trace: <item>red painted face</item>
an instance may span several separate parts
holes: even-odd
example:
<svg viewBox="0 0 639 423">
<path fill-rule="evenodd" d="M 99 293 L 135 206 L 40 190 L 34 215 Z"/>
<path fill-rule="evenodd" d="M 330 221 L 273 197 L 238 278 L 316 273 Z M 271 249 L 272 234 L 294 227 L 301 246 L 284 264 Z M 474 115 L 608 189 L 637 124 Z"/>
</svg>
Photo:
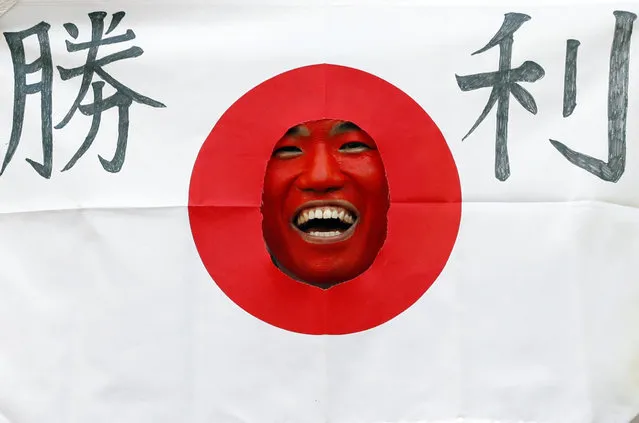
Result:
<svg viewBox="0 0 639 423">
<path fill-rule="evenodd" d="M 374 141 L 368 134 L 351 122 L 325 119 L 303 123 L 292 128 L 279 140 L 268 163 L 265 176 L 261 210 L 263 215 L 262 228 L 267 247 L 277 266 L 294 279 L 323 288 L 328 288 L 336 284 L 355 278 L 371 265 L 385 240 L 389 194 L 383 163 Z"/>
</svg>

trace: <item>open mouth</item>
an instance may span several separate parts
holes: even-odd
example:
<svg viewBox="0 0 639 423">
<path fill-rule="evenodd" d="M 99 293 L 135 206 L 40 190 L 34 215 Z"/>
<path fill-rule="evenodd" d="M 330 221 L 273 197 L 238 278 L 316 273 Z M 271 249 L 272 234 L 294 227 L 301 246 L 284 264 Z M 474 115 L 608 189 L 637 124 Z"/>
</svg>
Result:
<svg viewBox="0 0 639 423">
<path fill-rule="evenodd" d="M 331 205 L 324 205 L 306 206 L 297 212 L 293 220 L 293 224 L 297 229 L 303 233 L 305 238 L 312 242 L 330 242 L 343 240 L 349 237 L 357 224 L 358 216 L 354 209 L 340 205 L 333 204 Z"/>
</svg>

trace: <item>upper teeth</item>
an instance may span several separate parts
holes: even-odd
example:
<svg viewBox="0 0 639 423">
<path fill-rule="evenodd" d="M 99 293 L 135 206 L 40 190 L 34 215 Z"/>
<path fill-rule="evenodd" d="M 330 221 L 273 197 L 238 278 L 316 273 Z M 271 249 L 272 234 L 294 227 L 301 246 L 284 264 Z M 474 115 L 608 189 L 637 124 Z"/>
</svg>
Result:
<svg viewBox="0 0 639 423">
<path fill-rule="evenodd" d="M 312 219 L 338 219 L 345 223 L 352 224 L 354 221 L 354 216 L 346 209 L 339 207 L 316 207 L 303 210 L 299 215 L 297 219 L 297 225 L 300 225 Z"/>
</svg>

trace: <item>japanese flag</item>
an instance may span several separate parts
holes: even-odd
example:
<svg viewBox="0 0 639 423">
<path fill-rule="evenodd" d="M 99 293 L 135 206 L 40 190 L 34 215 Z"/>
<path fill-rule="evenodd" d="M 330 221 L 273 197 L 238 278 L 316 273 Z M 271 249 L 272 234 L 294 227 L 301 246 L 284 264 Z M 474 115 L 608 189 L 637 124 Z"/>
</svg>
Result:
<svg viewBox="0 0 639 423">
<path fill-rule="evenodd" d="M 635 28 L 639 2 L 505 1 L 254 1 L 20 0 L 0 16 L 0 235 L 0 423 L 277 423 L 408 423 L 463 422 L 630 423 L 639 413 L 639 190 L 639 45 Z"/>
</svg>

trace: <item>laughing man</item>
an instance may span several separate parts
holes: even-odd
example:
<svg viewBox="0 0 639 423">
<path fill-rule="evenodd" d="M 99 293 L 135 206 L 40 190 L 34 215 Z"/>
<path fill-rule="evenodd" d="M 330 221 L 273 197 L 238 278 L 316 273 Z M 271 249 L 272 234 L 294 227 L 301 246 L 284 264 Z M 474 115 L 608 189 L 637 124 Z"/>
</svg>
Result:
<svg viewBox="0 0 639 423">
<path fill-rule="evenodd" d="M 276 144 L 266 170 L 261 210 L 263 215 L 262 228 L 268 251 L 278 268 L 294 279 L 324 289 L 352 279 L 364 272 L 373 262 L 386 238 L 389 191 L 382 160 L 374 140 L 354 123 L 342 120 L 325 119 L 303 123 L 290 128 Z"/>
</svg>

